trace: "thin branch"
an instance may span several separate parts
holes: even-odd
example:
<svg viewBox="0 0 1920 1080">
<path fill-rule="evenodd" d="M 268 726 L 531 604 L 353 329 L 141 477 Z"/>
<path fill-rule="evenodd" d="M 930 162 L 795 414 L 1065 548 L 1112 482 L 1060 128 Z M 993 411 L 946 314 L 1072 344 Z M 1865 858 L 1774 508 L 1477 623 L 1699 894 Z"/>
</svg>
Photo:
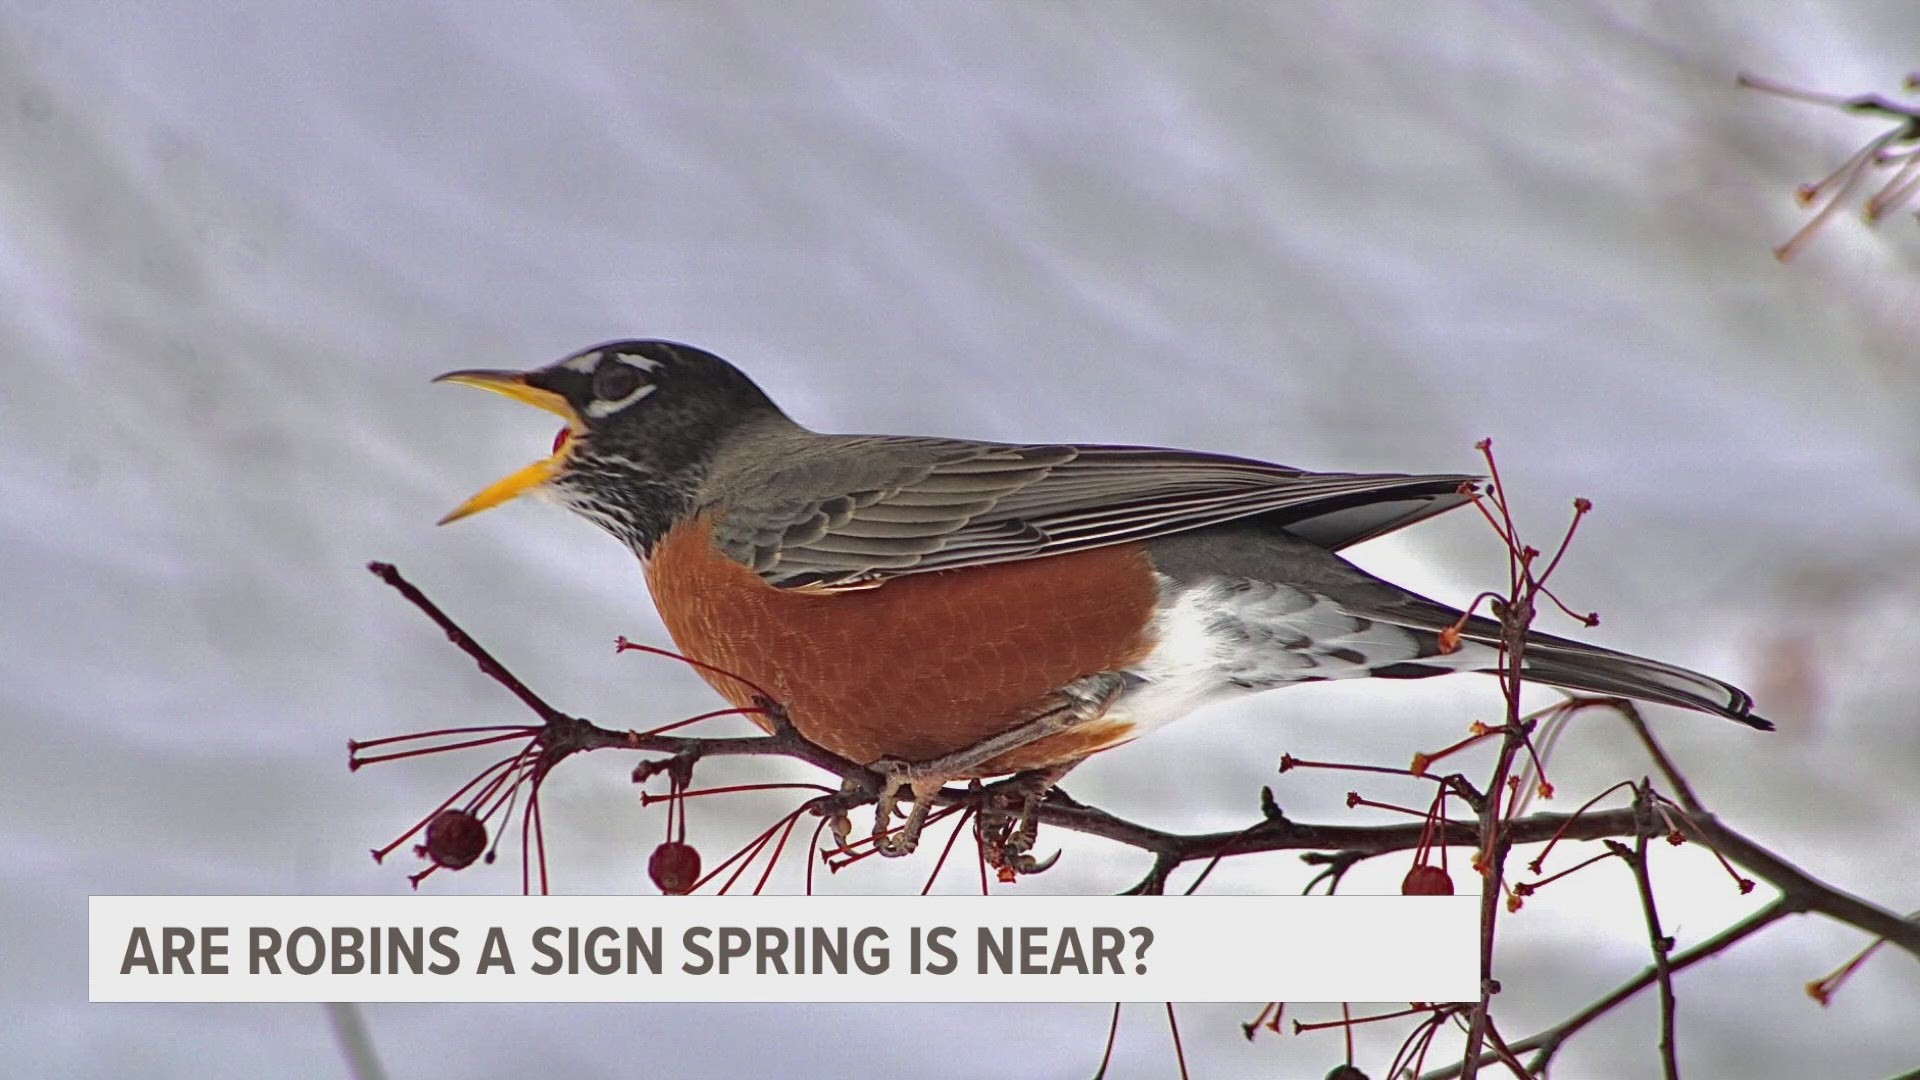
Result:
<svg viewBox="0 0 1920 1080">
<path fill-rule="evenodd" d="M 549 723 L 564 716 L 532 691 L 442 611 L 416 587 L 402 577 L 396 567 L 391 564 L 376 561 L 368 564 L 368 569 L 391 587 L 398 591 L 440 627 L 450 641 L 475 660 L 482 671 L 516 695 L 532 711 Z"/>
<path fill-rule="evenodd" d="M 1465 1078 L 1476 1077 L 1481 1049 L 1491 1025 L 1491 999 L 1501 988 L 1494 976 L 1495 942 L 1506 859 L 1513 840 L 1501 831 L 1507 778 L 1519 749 L 1526 744 L 1530 732 L 1522 720 L 1520 698 L 1528 627 L 1532 620 L 1542 580 L 1534 574 L 1533 561 L 1538 552 L 1522 544 L 1508 508 L 1507 495 L 1491 447 L 1491 438 L 1478 445 L 1488 465 L 1503 527 L 1495 527 L 1510 555 L 1510 586 L 1506 599 L 1495 608 L 1500 624 L 1499 678 L 1505 704 L 1505 729 L 1484 805 L 1479 808 L 1481 847 L 1477 865 L 1482 878 L 1479 955 L 1480 981 L 1478 999 L 1469 1017 L 1467 1038 L 1463 1057 Z M 1585 510 L 1578 508 L 1573 520 L 1576 527 Z"/>
<path fill-rule="evenodd" d="M 1189 1080 L 1189 1073 L 1176 1015 L 1174 1009 L 1174 1003 L 1166 1001 L 1165 1006 L 1180 1080 Z"/>
<path fill-rule="evenodd" d="M 1775 249 L 1775 256 L 1784 262 L 1805 246 L 1820 228 L 1851 197 L 1870 173 L 1891 168 L 1891 175 L 1879 181 L 1881 187 L 1865 201 L 1864 216 L 1870 225 L 1890 210 L 1905 203 L 1915 192 L 1915 143 L 1920 141 L 1920 107 L 1874 94 L 1848 96 L 1810 91 L 1742 72 L 1737 79 L 1739 85 L 1794 100 L 1895 121 L 1895 126 L 1871 139 L 1822 180 L 1798 186 L 1794 197 L 1804 207 L 1826 198 L 1810 220 L 1785 243 Z M 1908 75 L 1907 89 L 1916 89 L 1916 76 Z"/>
<path fill-rule="evenodd" d="M 1621 715 L 1641 742 L 1679 803 L 1690 812 L 1703 812 L 1704 808 L 1688 781 L 1654 734 L 1637 705 L 1628 699 L 1614 698 L 1605 700 L 1604 705 Z"/>
<path fill-rule="evenodd" d="M 1537 1075 L 1542 1073 L 1554 1054 L 1572 1036 L 1658 980 L 1658 972 L 1651 964 L 1647 969 L 1560 1024 L 1509 1044 L 1515 1054 L 1537 1051 L 1528 1068 Z M 1701 944 L 1672 956 L 1669 963 L 1670 973 L 1677 973 L 1715 955 L 1780 920 L 1803 910 L 1786 896 L 1781 897 Z M 1461 1075 L 1463 1063 L 1457 1062 L 1420 1075 L 1420 1080 L 1448 1080 Z M 1490 1064 L 1498 1060 L 1497 1054 L 1486 1053 L 1477 1064 Z"/>
<path fill-rule="evenodd" d="M 1653 815 L 1653 795 L 1650 781 L 1643 779 L 1636 794 L 1635 811 L 1643 820 L 1630 853 L 1625 856 L 1633 871 L 1647 926 L 1655 973 L 1660 992 L 1661 1032 L 1659 1046 L 1665 1080 L 1678 1080 L 1679 1075 L 1675 1037 L 1675 1003 L 1670 956 L 1674 943 L 1662 930 L 1651 880 L 1648 859 L 1648 845 Z M 1624 852 L 1625 846 L 1609 840 L 1608 845 Z"/>
<path fill-rule="evenodd" d="M 1723 825 L 1712 814 L 1692 814 L 1689 825 L 1697 827 L 1704 837 L 1726 857 L 1777 888 L 1803 912 L 1817 912 L 1878 937 L 1920 959 L 1920 924 L 1815 878 L 1755 842 Z"/>
<path fill-rule="evenodd" d="M 1117 1029 L 1122 1002 L 1114 1002 L 1112 1016 L 1102 1056 L 1099 1063 L 1093 1080 L 1104 1080 L 1111 1062 L 1117 1036 Z"/>
<path fill-rule="evenodd" d="M 351 1002 L 328 1002 L 323 1005 L 347 1065 L 349 1076 L 354 1080 L 385 1080 L 386 1074 L 371 1039 L 358 1004 Z"/>
</svg>

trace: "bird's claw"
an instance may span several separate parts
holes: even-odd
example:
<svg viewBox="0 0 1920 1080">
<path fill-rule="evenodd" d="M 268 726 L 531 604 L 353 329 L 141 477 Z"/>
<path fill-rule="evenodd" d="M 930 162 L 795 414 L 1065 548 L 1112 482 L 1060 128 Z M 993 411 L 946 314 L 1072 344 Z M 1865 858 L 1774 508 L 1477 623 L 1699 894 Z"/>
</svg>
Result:
<svg viewBox="0 0 1920 1080">
<path fill-rule="evenodd" d="M 1002 879 L 1009 881 L 1018 876 L 1044 872 L 1057 863 L 1061 853 L 1057 851 L 1043 859 L 1033 857 L 1031 849 L 1037 837 L 1039 806 L 1060 774 L 1044 770 L 1015 776 L 986 787 L 978 826 L 983 850 L 989 863 L 1001 872 Z"/>
<path fill-rule="evenodd" d="M 1038 874 L 1050 869 L 1058 862 L 1062 853 L 1059 849 L 1044 859 L 1038 859 L 1026 852 L 1008 854 L 1003 857 L 1003 866 L 1017 876 Z"/>
<path fill-rule="evenodd" d="M 845 805 L 836 805 L 827 815 L 827 824 L 835 839 L 837 845 L 843 849 L 851 842 L 852 830 L 851 818 Z M 840 794 L 844 796 L 858 794 L 862 789 L 861 783 L 851 777 L 842 779 Z"/>
<path fill-rule="evenodd" d="M 916 848 L 928 815 L 946 780 L 945 776 L 932 775 L 923 766 L 884 757 L 868 766 L 884 779 L 876 804 L 873 837 L 875 849 L 884 857 L 901 857 L 912 853 Z M 907 794 L 913 800 L 899 828 L 889 828 L 900 798 Z"/>
</svg>

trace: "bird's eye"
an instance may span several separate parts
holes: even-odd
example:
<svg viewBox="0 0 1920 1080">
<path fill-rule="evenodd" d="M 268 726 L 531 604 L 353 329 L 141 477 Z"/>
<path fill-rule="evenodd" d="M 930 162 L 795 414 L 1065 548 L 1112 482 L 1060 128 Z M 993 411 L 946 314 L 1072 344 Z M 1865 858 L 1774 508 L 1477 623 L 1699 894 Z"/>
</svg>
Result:
<svg viewBox="0 0 1920 1080">
<path fill-rule="evenodd" d="M 645 380 L 641 372 L 629 364 L 614 359 L 600 364 L 593 378 L 593 390 L 595 397 L 604 402 L 622 402 L 640 388 Z"/>
</svg>

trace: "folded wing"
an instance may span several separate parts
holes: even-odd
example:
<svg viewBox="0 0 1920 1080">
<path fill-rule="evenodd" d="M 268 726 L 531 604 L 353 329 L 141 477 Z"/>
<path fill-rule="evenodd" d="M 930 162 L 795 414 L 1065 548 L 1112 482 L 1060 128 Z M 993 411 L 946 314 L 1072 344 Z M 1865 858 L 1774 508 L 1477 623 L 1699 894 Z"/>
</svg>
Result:
<svg viewBox="0 0 1920 1080">
<path fill-rule="evenodd" d="M 1176 533 L 1250 517 L 1333 551 L 1463 504 L 1472 475 L 1318 473 L 1228 456 L 1133 446 L 991 444 L 901 437 L 854 436 L 762 469 L 764 483 L 734 484 L 731 489 L 783 494 L 732 500 L 722 508 L 715 538 L 727 552 L 781 587 L 834 588 L 873 584 L 890 577 L 1060 554 Z"/>
</svg>

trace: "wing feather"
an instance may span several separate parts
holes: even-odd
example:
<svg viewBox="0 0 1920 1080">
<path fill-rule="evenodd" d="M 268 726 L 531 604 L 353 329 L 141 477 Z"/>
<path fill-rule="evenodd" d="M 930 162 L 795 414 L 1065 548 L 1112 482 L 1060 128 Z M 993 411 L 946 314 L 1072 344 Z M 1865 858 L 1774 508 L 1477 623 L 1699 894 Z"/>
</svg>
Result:
<svg viewBox="0 0 1920 1080">
<path fill-rule="evenodd" d="M 1282 526 L 1332 550 L 1464 502 L 1458 488 L 1478 478 L 1461 475 L 1315 473 L 1241 458 L 1147 447 L 1075 445 L 1018 445 L 874 436 L 835 437 L 826 445 L 815 436 L 792 455 L 726 472 L 731 496 L 721 501 L 716 538 L 723 549 L 780 587 L 850 587 L 897 576 L 1057 554 L 1181 532 L 1254 515 L 1280 514 Z"/>
</svg>

